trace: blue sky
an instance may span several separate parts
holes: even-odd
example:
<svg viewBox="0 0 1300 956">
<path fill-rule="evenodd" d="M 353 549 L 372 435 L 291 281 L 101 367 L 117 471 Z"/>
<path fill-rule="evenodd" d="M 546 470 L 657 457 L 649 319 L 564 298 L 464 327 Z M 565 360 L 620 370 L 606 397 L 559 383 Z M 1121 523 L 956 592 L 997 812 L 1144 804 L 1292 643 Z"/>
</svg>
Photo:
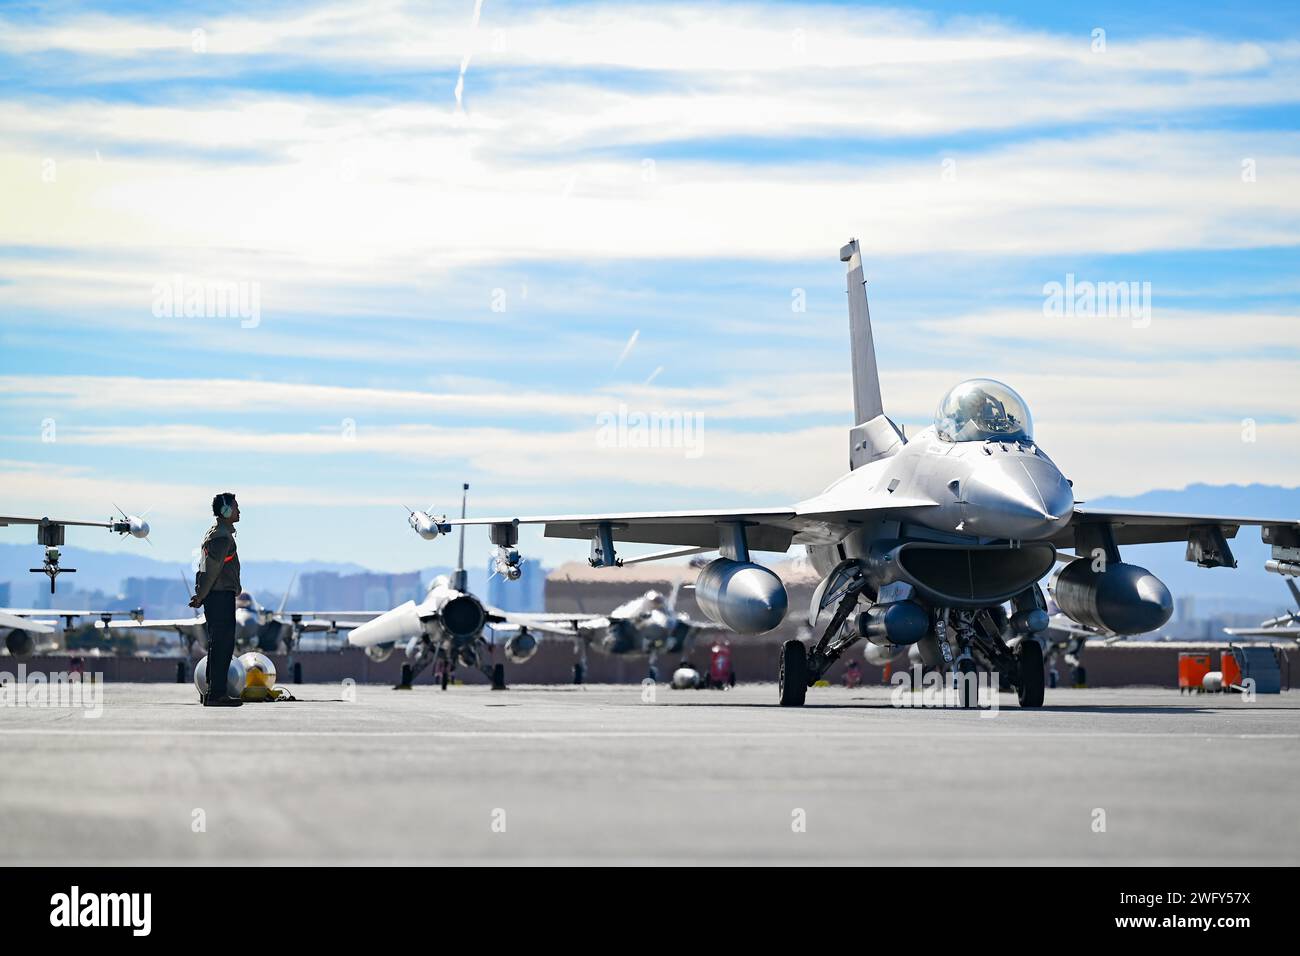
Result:
<svg viewBox="0 0 1300 956">
<path fill-rule="evenodd" d="M 925 426 L 942 391 L 972 374 L 1004 378 L 1030 400 L 1041 443 L 1089 498 L 1204 482 L 1297 484 L 1296 380 L 1300 365 L 1300 11 L 1293 5 L 937 4 L 911 8 L 847 4 L 522 4 L 457 2 L 418 4 L 13 4 L 0 11 L 0 378 L 0 479 L 6 510 L 97 517 L 112 501 L 150 513 L 157 555 L 185 561 L 206 524 L 205 503 L 215 490 L 235 489 L 247 508 L 242 547 L 265 558 L 347 560 L 398 571 L 451 557 L 407 531 L 398 504 L 452 509 L 463 479 L 479 514 L 784 504 L 814 494 L 843 468 L 850 406 L 840 244 L 853 235 L 863 242 L 888 411 L 911 430 Z M 1065 279 L 1150 284 L 1150 319 L 1044 313 L 1044 286 Z M 700 422 L 696 450 L 602 444 L 597 422 L 621 408 Z M 258 302 L 257 316 L 157 314 L 160 287 L 233 288 Z M 524 541 L 548 562 L 585 554 L 582 543 Z"/>
</svg>

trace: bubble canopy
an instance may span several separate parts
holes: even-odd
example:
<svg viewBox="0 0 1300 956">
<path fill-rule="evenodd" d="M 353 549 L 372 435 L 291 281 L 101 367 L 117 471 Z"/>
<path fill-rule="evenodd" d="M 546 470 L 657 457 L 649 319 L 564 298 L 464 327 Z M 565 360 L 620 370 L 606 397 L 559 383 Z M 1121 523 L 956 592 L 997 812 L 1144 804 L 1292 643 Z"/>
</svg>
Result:
<svg viewBox="0 0 1300 956">
<path fill-rule="evenodd" d="M 935 428 L 940 437 L 950 442 L 1032 440 L 1032 421 L 1026 402 L 1012 389 L 1003 383 L 989 379 L 972 379 L 960 383 L 947 393 L 940 403 L 935 418 Z"/>
</svg>

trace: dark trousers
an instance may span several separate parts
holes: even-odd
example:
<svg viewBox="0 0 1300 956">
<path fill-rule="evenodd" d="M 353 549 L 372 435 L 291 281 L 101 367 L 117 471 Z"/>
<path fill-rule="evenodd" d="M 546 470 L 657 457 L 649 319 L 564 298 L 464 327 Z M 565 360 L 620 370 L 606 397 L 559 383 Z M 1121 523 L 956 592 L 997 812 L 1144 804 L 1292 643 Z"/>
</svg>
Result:
<svg viewBox="0 0 1300 956">
<path fill-rule="evenodd" d="M 207 673 L 209 684 L 209 697 L 226 697 L 226 681 L 235 646 L 236 621 L 235 616 L 235 591 L 211 591 L 206 597 L 203 604 L 208 640 L 208 662 Z"/>
</svg>

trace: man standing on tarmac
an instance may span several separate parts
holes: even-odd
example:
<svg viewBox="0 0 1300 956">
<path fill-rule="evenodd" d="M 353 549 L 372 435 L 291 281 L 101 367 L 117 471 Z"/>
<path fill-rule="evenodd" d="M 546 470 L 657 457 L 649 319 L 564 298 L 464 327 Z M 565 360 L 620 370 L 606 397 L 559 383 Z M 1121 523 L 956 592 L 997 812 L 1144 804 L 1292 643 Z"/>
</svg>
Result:
<svg viewBox="0 0 1300 956">
<path fill-rule="evenodd" d="M 236 595 L 240 592 L 240 568 L 236 545 L 234 525 L 240 520 L 239 506 L 233 493 L 225 492 L 213 497 L 212 508 L 216 521 L 206 534 L 201 547 L 202 554 L 200 567 L 196 575 L 195 594 L 190 603 L 191 608 L 203 607 L 208 638 L 208 671 L 209 692 L 201 699 L 204 706 L 234 707 L 243 704 L 239 696 L 228 696 L 226 682 L 235 644 L 236 623 L 235 612 Z"/>
</svg>

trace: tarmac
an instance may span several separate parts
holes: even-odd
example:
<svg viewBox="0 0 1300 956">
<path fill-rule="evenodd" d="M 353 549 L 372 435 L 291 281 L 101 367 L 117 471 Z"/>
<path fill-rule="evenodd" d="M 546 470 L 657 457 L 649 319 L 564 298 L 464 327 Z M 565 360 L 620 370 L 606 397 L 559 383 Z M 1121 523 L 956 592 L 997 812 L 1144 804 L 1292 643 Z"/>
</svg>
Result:
<svg viewBox="0 0 1300 956">
<path fill-rule="evenodd" d="M 616 686 L 515 686 L 503 693 L 472 685 L 398 692 L 374 685 L 304 685 L 291 688 L 298 701 L 203 709 L 188 685 L 106 683 L 99 708 L 0 706 L 0 860 L 7 864 L 505 863 L 1120 864 L 1300 864 L 1300 695 L 1187 695 L 1155 689 L 1051 689 L 1041 710 L 1021 710 L 1005 692 L 996 711 L 892 706 L 890 688 L 813 688 L 804 709 L 779 708 L 771 683 L 720 691 Z"/>
</svg>

